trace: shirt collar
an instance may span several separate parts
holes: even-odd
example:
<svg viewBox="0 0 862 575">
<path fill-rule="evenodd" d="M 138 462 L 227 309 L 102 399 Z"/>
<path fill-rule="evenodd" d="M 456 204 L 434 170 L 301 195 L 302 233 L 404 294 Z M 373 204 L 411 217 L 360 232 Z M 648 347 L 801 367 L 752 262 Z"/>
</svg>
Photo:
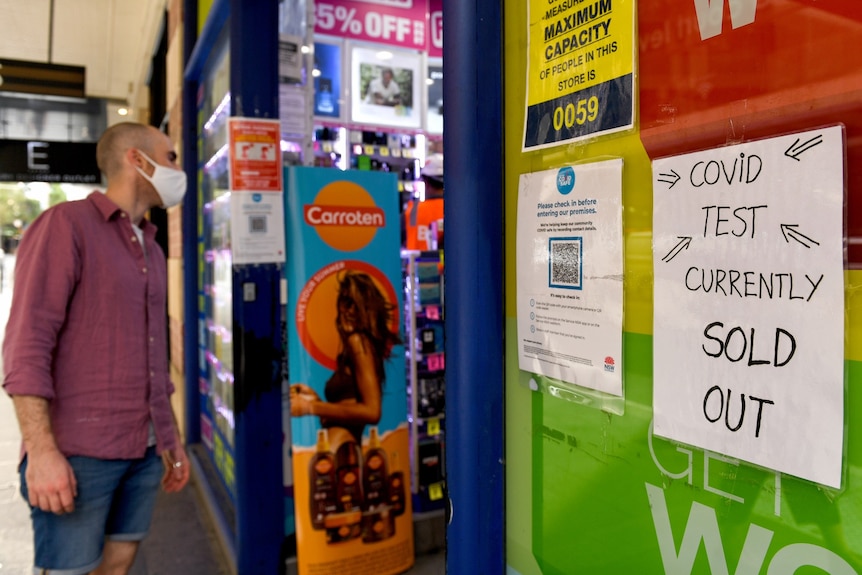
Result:
<svg viewBox="0 0 862 575">
<path fill-rule="evenodd" d="M 105 221 L 109 221 L 116 214 L 121 212 L 122 210 L 103 193 L 98 191 L 93 191 L 87 198 L 96 208 L 101 214 Z"/>
<path fill-rule="evenodd" d="M 102 216 L 106 222 L 111 220 L 118 214 L 124 213 L 118 206 L 103 193 L 98 191 L 93 191 L 87 198 L 96 208 Z M 154 224 L 145 218 L 143 218 L 138 226 L 148 235 L 155 235 L 156 227 Z"/>
</svg>

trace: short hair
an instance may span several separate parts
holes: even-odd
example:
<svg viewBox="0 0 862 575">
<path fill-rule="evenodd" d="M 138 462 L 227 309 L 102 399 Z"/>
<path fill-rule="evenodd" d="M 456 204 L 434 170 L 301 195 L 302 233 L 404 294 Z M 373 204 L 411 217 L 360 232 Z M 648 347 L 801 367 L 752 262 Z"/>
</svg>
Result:
<svg viewBox="0 0 862 575">
<path fill-rule="evenodd" d="M 142 149 L 146 153 L 151 154 L 153 147 L 153 128 L 148 125 L 130 122 L 122 122 L 109 127 L 100 138 L 97 144 L 96 153 L 97 164 L 102 173 L 109 179 L 121 169 L 123 156 L 128 149 L 133 147 Z"/>
</svg>

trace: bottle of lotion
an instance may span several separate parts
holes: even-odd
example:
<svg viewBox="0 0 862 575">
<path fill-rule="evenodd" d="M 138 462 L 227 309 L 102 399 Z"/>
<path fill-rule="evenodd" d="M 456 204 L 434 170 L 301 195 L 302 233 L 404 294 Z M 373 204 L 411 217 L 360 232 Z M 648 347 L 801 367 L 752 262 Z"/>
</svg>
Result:
<svg viewBox="0 0 862 575">
<path fill-rule="evenodd" d="M 309 467 L 310 512 L 312 528 L 317 529 L 323 529 L 327 515 L 337 511 L 336 472 L 333 455 L 330 451 L 330 447 L 327 430 L 321 428 L 318 432 L 316 451 L 311 460 Z"/>
</svg>

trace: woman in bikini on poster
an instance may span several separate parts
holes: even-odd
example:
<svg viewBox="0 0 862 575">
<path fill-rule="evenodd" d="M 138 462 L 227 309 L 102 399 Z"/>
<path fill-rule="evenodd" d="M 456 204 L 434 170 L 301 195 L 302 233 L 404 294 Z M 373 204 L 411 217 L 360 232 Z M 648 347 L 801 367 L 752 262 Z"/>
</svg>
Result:
<svg viewBox="0 0 862 575">
<path fill-rule="evenodd" d="M 349 442 L 361 447 L 364 429 L 368 425 L 376 425 L 381 418 L 383 386 L 385 381 L 384 361 L 390 357 L 393 346 L 402 343 L 398 333 L 391 331 L 389 325 L 395 308 L 384 296 L 367 273 L 347 271 L 339 282 L 336 325 L 340 343 L 335 370 L 326 383 L 323 400 L 308 384 L 293 384 L 291 388 L 291 416 L 296 417 L 314 415 L 320 418 L 321 426 L 327 430 L 332 451 L 338 453 L 341 446 Z"/>
</svg>

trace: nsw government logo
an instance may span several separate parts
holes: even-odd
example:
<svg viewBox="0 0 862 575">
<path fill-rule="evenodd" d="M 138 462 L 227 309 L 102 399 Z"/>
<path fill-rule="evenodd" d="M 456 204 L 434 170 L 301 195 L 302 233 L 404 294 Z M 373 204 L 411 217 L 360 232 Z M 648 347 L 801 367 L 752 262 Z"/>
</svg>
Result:
<svg viewBox="0 0 862 575">
<path fill-rule="evenodd" d="M 613 373 L 615 370 L 615 361 L 613 357 L 609 356 L 607 356 L 604 360 L 604 367 L 605 371 Z"/>
<path fill-rule="evenodd" d="M 563 195 L 567 195 L 573 190 L 575 183 L 575 171 L 570 167 L 564 167 L 559 170 L 556 179 L 557 190 Z"/>
</svg>

